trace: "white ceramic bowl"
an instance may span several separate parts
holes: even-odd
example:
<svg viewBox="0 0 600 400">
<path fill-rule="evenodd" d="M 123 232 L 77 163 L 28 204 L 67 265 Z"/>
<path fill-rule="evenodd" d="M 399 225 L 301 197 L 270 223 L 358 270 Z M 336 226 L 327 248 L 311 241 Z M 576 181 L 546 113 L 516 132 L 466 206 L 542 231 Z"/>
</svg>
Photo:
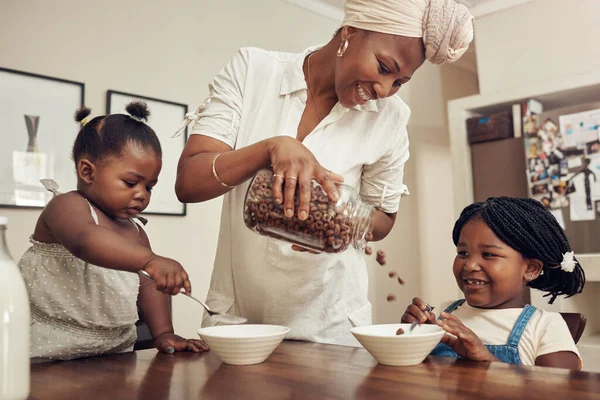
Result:
<svg viewBox="0 0 600 400">
<path fill-rule="evenodd" d="M 207 343 L 212 351 L 225 363 L 235 365 L 247 365 L 260 363 L 266 360 L 268 357 L 283 340 L 290 330 L 288 327 L 275 325 L 247 324 L 240 325 L 226 325 L 202 328 L 197 332 L 201 339 Z"/>
<path fill-rule="evenodd" d="M 436 325 L 429 324 L 417 325 L 411 333 L 409 333 L 410 324 L 387 324 L 383 325 L 375 325 L 356 327 L 351 329 L 352 333 L 361 344 L 379 363 L 384 365 L 399 366 L 415 365 L 421 363 L 440 341 L 446 332 L 443 329 Z M 400 328 L 404 328 L 405 333 L 401 335 L 396 335 L 396 331 Z"/>
</svg>

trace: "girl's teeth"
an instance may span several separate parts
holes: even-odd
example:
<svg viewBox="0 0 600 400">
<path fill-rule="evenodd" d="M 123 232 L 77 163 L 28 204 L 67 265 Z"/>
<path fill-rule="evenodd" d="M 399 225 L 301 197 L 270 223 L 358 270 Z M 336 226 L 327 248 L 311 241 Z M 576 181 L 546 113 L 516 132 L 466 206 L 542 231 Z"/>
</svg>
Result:
<svg viewBox="0 0 600 400">
<path fill-rule="evenodd" d="M 469 284 L 476 285 L 482 285 L 486 284 L 486 282 L 480 281 L 467 280 L 468 285 Z"/>
</svg>

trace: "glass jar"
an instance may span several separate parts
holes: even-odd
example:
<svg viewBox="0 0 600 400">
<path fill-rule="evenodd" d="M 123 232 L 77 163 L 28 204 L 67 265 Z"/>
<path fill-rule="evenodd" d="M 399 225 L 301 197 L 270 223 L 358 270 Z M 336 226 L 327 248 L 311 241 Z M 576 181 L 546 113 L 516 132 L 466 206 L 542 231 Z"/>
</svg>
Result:
<svg viewBox="0 0 600 400">
<path fill-rule="evenodd" d="M 260 170 L 252 179 L 248 188 L 244 203 L 244 220 L 247 227 L 259 234 L 279 239 L 319 252 L 339 253 L 344 251 L 351 245 L 358 249 L 363 249 L 366 245 L 366 236 L 371 231 L 375 211 L 374 207 L 363 202 L 355 189 L 347 185 L 339 184 L 338 188 L 340 196 L 338 202 L 331 201 L 321 186 L 313 180 L 309 214 L 306 220 L 302 221 L 297 217 L 298 195 L 298 188 L 295 194 L 295 213 L 293 218 L 285 217 L 283 204 L 278 204 L 274 201 L 272 189 L 273 172 L 269 170 Z"/>
</svg>

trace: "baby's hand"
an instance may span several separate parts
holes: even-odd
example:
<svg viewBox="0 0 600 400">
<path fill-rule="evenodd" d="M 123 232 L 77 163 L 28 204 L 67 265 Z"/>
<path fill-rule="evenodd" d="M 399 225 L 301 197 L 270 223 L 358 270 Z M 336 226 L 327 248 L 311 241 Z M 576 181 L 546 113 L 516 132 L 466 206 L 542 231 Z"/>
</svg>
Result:
<svg viewBox="0 0 600 400">
<path fill-rule="evenodd" d="M 443 312 L 441 314 L 442 319 L 436 322 L 441 327 L 448 333 L 452 334 L 453 336 L 446 334 L 441 341 L 451 347 L 460 357 L 476 361 L 499 361 L 484 345 L 475 333 L 464 325 L 457 317 L 449 313 Z"/>
<path fill-rule="evenodd" d="M 428 324 L 436 324 L 436 318 L 434 313 L 430 311 L 427 311 L 427 303 L 417 297 L 412 300 L 414 301 L 406 309 L 405 313 L 402 315 L 401 322 L 406 323 L 412 323 L 416 318 L 419 322 L 419 324 L 427 323 Z"/>
<path fill-rule="evenodd" d="M 167 332 L 169 333 L 164 333 L 158 336 L 154 339 L 154 346 L 160 351 L 165 353 L 172 354 L 176 351 L 190 351 L 198 353 L 202 352 L 209 351 L 209 347 L 204 341 L 195 339 L 185 339 L 173 333 Z"/>
<path fill-rule="evenodd" d="M 186 294 L 191 294 L 191 285 L 187 274 L 181 264 L 174 260 L 167 258 L 155 255 L 146 265 L 143 269 L 145 271 L 149 274 L 156 283 L 157 290 L 161 291 L 166 294 L 177 295 L 184 287 Z"/>
</svg>

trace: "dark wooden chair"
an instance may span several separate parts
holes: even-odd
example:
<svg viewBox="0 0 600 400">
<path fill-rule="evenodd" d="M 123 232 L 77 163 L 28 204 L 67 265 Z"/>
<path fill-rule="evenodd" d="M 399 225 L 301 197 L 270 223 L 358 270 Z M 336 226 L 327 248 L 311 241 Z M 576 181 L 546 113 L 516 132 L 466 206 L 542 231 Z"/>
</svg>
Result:
<svg viewBox="0 0 600 400">
<path fill-rule="evenodd" d="M 143 320 L 142 316 L 138 308 L 138 314 L 141 319 L 136 322 L 137 334 L 137 339 L 134 345 L 134 351 L 154 348 L 153 343 L 153 339 L 151 334 L 146 324 Z M 171 296 L 169 296 L 169 307 L 171 311 L 171 320 L 172 318 L 172 305 Z"/>
<path fill-rule="evenodd" d="M 134 345 L 134 351 L 148 349 L 153 348 L 153 339 L 147 326 L 141 319 L 136 322 L 137 334 L 137 339 Z"/>
<path fill-rule="evenodd" d="M 581 337 L 585 329 L 587 321 L 587 317 L 583 314 L 579 313 L 560 313 L 567 325 L 574 341 L 577 344 Z"/>
</svg>

